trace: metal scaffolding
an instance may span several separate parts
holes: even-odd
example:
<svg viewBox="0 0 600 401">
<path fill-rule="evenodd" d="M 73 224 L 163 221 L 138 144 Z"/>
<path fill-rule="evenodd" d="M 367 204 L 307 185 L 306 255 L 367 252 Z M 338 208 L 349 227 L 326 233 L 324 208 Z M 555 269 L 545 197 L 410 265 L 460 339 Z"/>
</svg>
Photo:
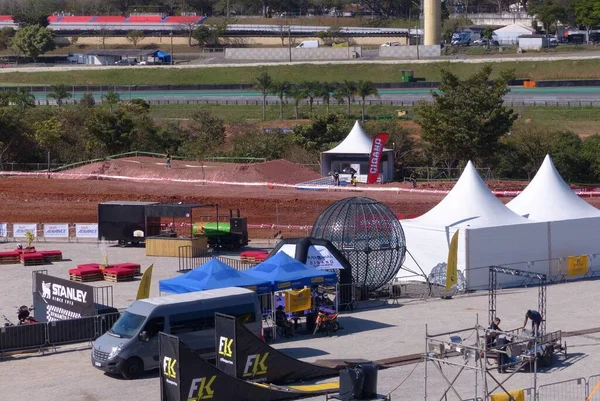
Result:
<svg viewBox="0 0 600 401">
<path fill-rule="evenodd" d="M 530 285 L 534 280 L 538 280 L 538 310 L 542 317 L 542 321 L 540 325 L 539 332 L 540 337 L 546 333 L 546 304 L 547 276 L 544 274 L 497 266 L 489 266 L 489 277 L 488 300 L 489 306 L 488 323 L 491 323 L 496 316 L 497 307 L 496 299 L 498 288 L 498 284 L 497 277 L 498 273 L 503 274 L 528 278 L 531 279 L 524 285 Z"/>
</svg>

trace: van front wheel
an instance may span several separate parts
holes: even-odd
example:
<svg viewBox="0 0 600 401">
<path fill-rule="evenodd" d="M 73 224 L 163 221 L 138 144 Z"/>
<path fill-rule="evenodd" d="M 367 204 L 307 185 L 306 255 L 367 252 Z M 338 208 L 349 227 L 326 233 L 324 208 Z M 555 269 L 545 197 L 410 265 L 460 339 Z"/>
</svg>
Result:
<svg viewBox="0 0 600 401">
<path fill-rule="evenodd" d="M 133 357 L 128 359 L 127 359 L 123 365 L 122 370 L 122 375 L 124 378 L 129 380 L 138 378 L 143 370 L 143 362 L 139 358 Z"/>
</svg>

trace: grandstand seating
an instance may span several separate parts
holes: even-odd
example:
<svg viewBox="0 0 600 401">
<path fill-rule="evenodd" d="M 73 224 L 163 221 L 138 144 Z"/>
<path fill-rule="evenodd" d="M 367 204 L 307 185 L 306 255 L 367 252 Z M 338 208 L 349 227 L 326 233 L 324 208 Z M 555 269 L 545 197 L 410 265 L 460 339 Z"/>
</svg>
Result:
<svg viewBox="0 0 600 401">
<path fill-rule="evenodd" d="M 99 23 L 122 23 L 125 21 L 126 17 L 120 16 L 96 16 L 98 17 L 94 17 L 94 19 L 90 22 Z"/>
<path fill-rule="evenodd" d="M 93 16 L 64 16 L 56 21 L 58 23 L 84 23 L 89 22 L 92 20 Z"/>
<path fill-rule="evenodd" d="M 5 22 L 11 22 L 13 21 L 13 17 L 10 15 L 0 15 L 0 21 Z"/>
<path fill-rule="evenodd" d="M 167 23 L 182 24 L 189 24 L 198 23 L 202 20 L 202 16 L 168 16 L 163 22 Z"/>
<path fill-rule="evenodd" d="M 52 16 L 48 16 L 47 19 L 49 23 L 54 23 L 58 21 L 62 16 L 54 15 L 50 15 Z"/>
<path fill-rule="evenodd" d="M 125 20 L 125 22 L 134 23 L 159 23 L 163 20 L 163 16 L 131 16 Z"/>
</svg>

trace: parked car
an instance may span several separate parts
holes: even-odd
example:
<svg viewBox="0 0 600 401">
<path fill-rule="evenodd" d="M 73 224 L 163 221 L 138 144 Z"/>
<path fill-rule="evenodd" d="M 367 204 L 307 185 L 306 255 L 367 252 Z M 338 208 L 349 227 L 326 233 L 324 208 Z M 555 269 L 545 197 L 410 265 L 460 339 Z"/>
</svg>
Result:
<svg viewBox="0 0 600 401">
<path fill-rule="evenodd" d="M 473 45 L 478 46 L 499 46 L 499 42 L 497 40 L 479 39 L 474 41 L 473 40 Z"/>
<path fill-rule="evenodd" d="M 382 47 L 399 46 L 401 46 L 401 43 L 399 42 L 385 42 L 385 43 L 380 46 Z"/>
<path fill-rule="evenodd" d="M 134 59 L 122 59 L 115 62 L 115 65 L 121 65 L 132 66 L 137 64 L 137 61 Z"/>
</svg>

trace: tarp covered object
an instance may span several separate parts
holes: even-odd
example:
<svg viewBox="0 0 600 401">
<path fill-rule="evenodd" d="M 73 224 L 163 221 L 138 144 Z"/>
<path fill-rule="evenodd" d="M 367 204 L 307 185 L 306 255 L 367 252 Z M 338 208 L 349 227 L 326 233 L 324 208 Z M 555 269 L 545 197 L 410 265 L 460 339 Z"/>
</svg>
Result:
<svg viewBox="0 0 600 401">
<path fill-rule="evenodd" d="M 161 401 L 182 401 L 199 400 L 224 401 L 269 401 L 286 400 L 315 395 L 324 394 L 324 391 L 309 392 L 296 390 L 289 388 L 278 388 L 251 383 L 226 374 L 197 355 L 176 337 L 160 332 L 159 337 L 159 348 Z"/>
<path fill-rule="evenodd" d="M 215 325 L 216 329 L 215 336 L 218 344 L 221 337 L 233 340 L 231 353 L 232 357 L 222 363 L 234 367 L 238 378 L 251 381 L 278 384 L 311 380 L 339 375 L 339 370 L 315 365 L 295 359 L 270 346 L 258 338 L 241 323 L 230 317 L 217 314 Z M 217 358 L 218 367 L 221 358 Z M 234 338 L 230 338 L 233 332 Z"/>
<path fill-rule="evenodd" d="M 274 291 L 282 290 L 292 288 L 292 289 L 301 288 L 305 286 L 326 285 L 331 285 L 337 283 L 337 277 L 335 273 L 316 269 L 308 266 L 294 259 L 283 252 L 279 252 L 274 256 L 262 263 L 244 272 L 250 276 L 269 281 L 272 285 Z"/>
<path fill-rule="evenodd" d="M 266 280 L 250 276 L 233 268 L 217 259 L 214 258 L 206 263 L 178 277 L 159 281 L 159 289 L 161 292 L 174 293 L 178 294 L 213 289 L 231 287 L 244 287 L 255 291 L 258 293 L 266 293 L 270 292 L 270 283 Z"/>
</svg>

